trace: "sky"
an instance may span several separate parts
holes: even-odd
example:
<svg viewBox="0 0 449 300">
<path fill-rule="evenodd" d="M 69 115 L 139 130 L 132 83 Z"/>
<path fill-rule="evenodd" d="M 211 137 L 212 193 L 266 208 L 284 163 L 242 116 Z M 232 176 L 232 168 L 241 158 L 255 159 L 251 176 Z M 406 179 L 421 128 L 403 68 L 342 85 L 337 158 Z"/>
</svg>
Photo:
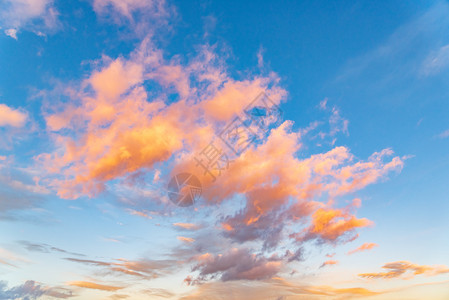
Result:
<svg viewBox="0 0 449 300">
<path fill-rule="evenodd" d="M 183 299 L 449 299 L 449 293 L 449 109 L 449 3 L 445 1 L 305 1 L 33 0 L 4 0 L 0 5 L 0 299 Z"/>
</svg>

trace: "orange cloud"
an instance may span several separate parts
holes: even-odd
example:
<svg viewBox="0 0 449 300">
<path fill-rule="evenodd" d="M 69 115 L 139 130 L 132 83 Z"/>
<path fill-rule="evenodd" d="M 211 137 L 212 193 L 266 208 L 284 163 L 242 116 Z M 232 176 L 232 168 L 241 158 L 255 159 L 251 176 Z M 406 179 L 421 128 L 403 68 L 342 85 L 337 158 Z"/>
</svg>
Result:
<svg viewBox="0 0 449 300">
<path fill-rule="evenodd" d="M 173 223 L 173 226 L 179 227 L 183 229 L 190 230 L 195 230 L 200 228 L 200 226 L 195 224 L 189 223 Z"/>
<path fill-rule="evenodd" d="M 363 244 L 357 248 L 348 252 L 347 254 L 350 255 L 359 252 L 366 251 L 378 246 L 376 243 L 365 243 Z"/>
<path fill-rule="evenodd" d="M 148 219 L 152 219 L 152 215 L 151 217 L 147 211 L 139 211 L 132 209 L 127 209 L 127 212 L 132 215 L 135 215 L 143 217 Z"/>
<path fill-rule="evenodd" d="M 197 153 L 212 140 L 219 122 L 240 111 L 261 91 L 265 90 L 278 102 L 285 94 L 285 90 L 275 87 L 266 89 L 276 78 L 256 78 L 252 80 L 236 81 L 226 77 L 221 78 L 225 84 L 211 88 L 212 85 L 198 98 L 196 89 L 191 90 L 186 79 L 190 76 L 204 77 L 203 70 L 193 62 L 190 66 L 184 66 L 163 60 L 161 51 L 153 47 L 147 38 L 129 59 L 119 58 L 115 60 L 103 59 L 104 67 L 95 71 L 81 84 L 81 92 L 70 92 L 73 101 L 54 112 L 47 112 L 45 117 L 48 129 L 54 132 L 56 146 L 58 150 L 51 154 L 42 154 L 36 158 L 41 161 L 50 173 L 62 174 L 65 179 L 57 178 L 53 179 L 50 184 L 57 188 L 59 196 L 66 198 L 76 198 L 82 195 L 92 196 L 104 190 L 106 182 L 152 168 L 155 163 L 164 162 L 186 149 L 191 153 Z M 144 83 L 150 80 L 171 88 L 180 95 L 181 99 L 169 105 L 164 102 L 166 95 L 157 95 L 149 102 L 150 96 L 144 87 Z M 235 91 L 239 91 L 238 105 L 233 107 L 231 112 L 216 110 L 218 103 L 234 101 Z M 67 134 L 69 129 L 73 134 Z"/>
<path fill-rule="evenodd" d="M 106 291 L 116 291 L 124 288 L 125 287 L 121 287 L 106 285 L 99 284 L 91 282 L 83 281 L 70 281 L 72 282 L 67 282 L 67 285 L 80 287 L 84 288 L 101 290 Z"/>
<path fill-rule="evenodd" d="M 313 213 L 312 218 L 312 225 L 302 234 L 295 234 L 296 238 L 300 240 L 306 240 L 314 238 L 317 238 L 323 241 L 335 242 L 340 239 L 347 236 L 349 234 L 353 233 L 354 229 L 365 227 L 372 225 L 372 222 L 365 218 L 359 219 L 342 209 L 330 209 L 320 208 Z M 349 236 L 348 240 L 354 239 L 357 235 Z"/>
<path fill-rule="evenodd" d="M 183 242 L 190 243 L 194 242 L 195 240 L 196 239 L 186 237 L 178 236 L 177 239 Z"/>
<path fill-rule="evenodd" d="M 274 278 L 256 283 L 252 282 L 247 284 L 234 281 L 224 282 L 217 282 L 207 283 L 200 285 L 188 295 L 180 298 L 181 300 L 212 299 L 210 300 L 221 299 L 231 291 L 234 299 L 247 299 L 250 294 L 252 299 L 305 299 L 326 298 L 354 298 L 358 297 L 363 298 L 370 296 L 379 295 L 383 293 L 373 291 L 360 287 L 338 288 L 327 286 L 320 286 L 300 285 L 291 282 L 279 277 Z"/>
<path fill-rule="evenodd" d="M 0 126 L 22 127 L 25 125 L 27 118 L 27 114 L 19 110 L 15 109 L 13 109 L 4 104 L 0 104 Z"/>
<path fill-rule="evenodd" d="M 244 153 L 232 159 L 215 183 L 194 159 L 212 141 L 225 153 L 232 151 L 216 137 L 218 133 L 262 91 L 277 105 L 286 97 L 286 91 L 278 86 L 279 78 L 272 74 L 237 80 L 232 79 L 217 61 L 214 54 L 206 49 L 188 64 L 180 64 L 178 60 L 164 60 L 164 53 L 153 45 L 150 39 L 145 39 L 137 49 L 127 58 L 110 59 L 106 57 L 99 61 L 98 68 L 77 87 L 68 88 L 66 92 L 73 100 L 45 113 L 47 127 L 54 138 L 56 151 L 39 155 L 36 159 L 46 168 L 48 175 L 44 180 L 63 198 L 92 197 L 105 190 L 108 184 L 122 183 L 131 186 L 148 172 L 162 170 L 160 182 L 179 172 L 189 172 L 200 178 L 203 188 L 202 197 L 210 204 L 228 200 L 235 195 L 242 195 L 245 200 L 243 208 L 221 218 L 222 236 L 238 243 L 261 241 L 263 251 L 274 250 L 285 237 L 290 238 L 292 250 L 288 249 L 282 259 L 271 260 L 262 256 L 254 257 L 250 252 L 228 253 L 228 256 L 245 257 L 252 261 L 243 272 L 231 264 L 228 269 L 220 274 L 223 281 L 229 278 L 262 280 L 276 274 L 285 263 L 302 259 L 301 243 L 307 240 L 335 243 L 348 241 L 357 237 L 356 230 L 373 224 L 365 218 L 357 218 L 351 210 L 360 206 L 361 200 L 356 200 L 348 209 L 333 208 L 333 200 L 325 205 L 315 200 L 322 196 L 334 199 L 338 196 L 353 192 L 377 181 L 403 166 L 403 158 L 392 157 L 393 151 L 386 149 L 370 156 L 367 161 L 356 161 L 347 147 L 336 147 L 324 153 L 302 158 L 303 132 L 294 130 L 293 121 L 286 121 L 266 133 L 266 137 L 248 147 Z M 109 269 L 130 275 L 141 272 L 124 264 L 108 263 Z M 148 91 L 145 87 L 148 82 L 163 86 L 162 92 Z M 214 273 L 201 265 L 197 267 L 203 277 L 212 277 Z M 201 238 L 178 237 L 181 241 L 202 244 Z M 130 213 L 148 217 L 146 211 L 134 208 Z M 185 229 L 194 229 L 182 223 L 173 225 Z M 171 174 L 164 174 L 168 167 L 173 167 Z M 214 264 L 223 259 L 215 256 Z M 175 93 L 178 99 L 168 101 Z M 304 227 L 303 232 L 293 232 Z M 250 128 L 255 129 L 256 125 L 251 123 Z"/>
<path fill-rule="evenodd" d="M 334 265 L 338 264 L 338 261 L 334 260 L 328 260 L 324 262 L 323 263 L 320 267 L 320 268 L 330 265 Z"/>
<path fill-rule="evenodd" d="M 407 279 L 416 275 L 424 274 L 428 276 L 433 276 L 441 274 L 449 273 L 449 268 L 445 266 L 435 266 L 419 265 L 415 264 L 405 261 L 394 262 L 385 264 L 382 268 L 390 270 L 386 272 L 372 273 L 364 273 L 357 275 L 364 278 L 377 279 L 381 278 L 386 279 L 396 278 L 399 277 L 407 272 L 411 273 Z"/>
</svg>

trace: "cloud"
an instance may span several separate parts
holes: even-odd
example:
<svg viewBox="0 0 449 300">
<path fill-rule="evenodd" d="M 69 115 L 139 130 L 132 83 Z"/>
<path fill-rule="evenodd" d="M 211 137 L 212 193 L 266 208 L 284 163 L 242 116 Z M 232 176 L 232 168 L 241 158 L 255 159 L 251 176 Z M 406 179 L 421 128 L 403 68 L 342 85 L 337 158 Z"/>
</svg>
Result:
<svg viewBox="0 0 449 300">
<path fill-rule="evenodd" d="M 27 114 L 17 109 L 13 109 L 4 104 L 0 104 L 0 127 L 5 126 L 18 127 L 22 127 L 25 125 L 27 118 Z"/>
<path fill-rule="evenodd" d="M 350 255 L 359 252 L 366 251 L 378 246 L 376 243 L 365 243 L 355 249 L 348 252 L 347 254 Z"/>
<path fill-rule="evenodd" d="M 340 242 L 346 242 L 354 240 L 358 235 L 353 232 L 357 228 L 361 228 L 369 226 L 373 224 L 372 222 L 365 218 L 357 219 L 350 211 L 351 207 L 354 207 L 359 202 L 355 201 L 355 203 L 343 209 L 320 208 L 315 211 L 312 216 L 311 225 L 301 233 L 291 234 L 291 237 L 295 238 L 299 241 L 305 241 L 315 239 L 319 242 L 335 243 Z"/>
<path fill-rule="evenodd" d="M 42 31 L 55 30 L 58 25 L 58 13 L 54 5 L 53 0 L 6 0 L 0 7 L 0 26 L 6 28 L 5 33 L 13 38 L 17 39 L 17 32 L 22 29 L 26 30 L 30 30 L 42 36 Z"/>
<path fill-rule="evenodd" d="M 104 268 L 107 273 L 117 275 L 126 275 L 133 276 L 137 278 L 142 278 L 151 279 L 159 277 L 161 275 L 166 273 L 176 266 L 176 261 L 168 260 L 148 260 L 144 259 L 135 261 L 131 261 L 123 259 L 118 259 L 111 262 L 85 259 L 69 258 L 65 258 L 66 260 L 78 263 L 95 266 L 99 267 Z"/>
<path fill-rule="evenodd" d="M 13 156 L 9 156 L 0 161 L 0 218 L 4 219 L 15 220 L 19 217 L 20 212 L 34 208 L 41 202 L 43 201 L 45 196 L 50 193 L 50 190 L 40 184 L 39 172 L 31 168 L 23 168 L 15 161 Z"/>
<path fill-rule="evenodd" d="M 429 276 L 435 276 L 441 274 L 449 273 L 449 268 L 445 266 L 435 266 L 419 265 L 406 261 L 399 261 L 385 264 L 382 268 L 387 269 L 387 272 L 371 273 L 364 273 L 357 275 L 364 278 L 375 279 L 387 279 L 396 278 L 400 277 L 408 272 L 409 273 L 407 277 L 404 277 L 404 279 L 408 279 L 417 275 L 423 274 Z"/>
<path fill-rule="evenodd" d="M 171 298 L 175 296 L 175 294 L 165 289 L 159 288 L 149 288 L 151 289 L 146 289 L 141 291 L 142 294 L 148 295 L 152 297 L 169 298 Z"/>
<path fill-rule="evenodd" d="M 126 210 L 129 214 L 134 215 L 140 216 L 148 219 L 152 219 L 153 218 L 150 214 L 150 212 L 144 211 L 139 211 L 132 209 L 128 209 Z"/>
<path fill-rule="evenodd" d="M 26 241 L 19 241 L 19 244 L 23 245 L 28 251 L 44 253 L 56 252 L 78 256 L 86 256 L 83 254 L 75 253 L 64 250 L 47 244 L 41 243 L 33 243 Z"/>
<path fill-rule="evenodd" d="M 303 160 L 298 160 L 295 156 L 301 145 L 298 133 L 291 131 L 291 124 L 287 121 L 278 128 L 272 130 L 265 143 L 255 149 L 251 148 L 234 161 L 224 177 L 203 191 L 203 196 L 210 201 L 219 201 L 230 198 L 237 193 L 245 195 L 246 205 L 235 214 L 225 217 L 222 223 L 223 235 L 240 243 L 261 239 L 267 249 L 276 246 L 282 237 L 285 225 L 290 221 L 302 223 L 311 215 L 312 225 L 301 239 L 301 233 L 290 235 L 299 241 L 318 239 L 334 242 L 342 241 L 356 229 L 371 225 L 370 220 L 355 218 L 350 210 L 334 209 L 313 201 L 314 197 L 318 197 L 327 194 L 334 197 L 351 193 L 377 181 L 392 171 L 400 171 L 404 161 L 398 157 L 386 162 L 386 157 L 393 154 L 389 148 L 369 156 L 368 161 L 353 162 L 354 158 L 346 147 L 337 147 L 325 153 L 313 155 Z M 282 157 L 282 160 L 267 160 L 267 157 Z"/>
<path fill-rule="evenodd" d="M 448 137 L 449 137 L 449 129 L 444 131 L 437 136 L 439 137 L 437 138 L 444 139 Z"/>
<path fill-rule="evenodd" d="M 94 289 L 106 291 L 116 291 L 124 288 L 125 287 L 106 285 L 91 282 L 83 281 L 70 281 L 72 282 L 67 282 L 67 285 L 81 287 L 81 288 Z"/>
<path fill-rule="evenodd" d="M 190 243 L 194 242 L 195 240 L 196 239 L 186 237 L 178 236 L 177 239 L 183 242 Z"/>
<path fill-rule="evenodd" d="M 29 262 L 28 260 L 12 252 L 2 248 L 0 248 L 0 264 L 1 264 L 12 267 L 17 268 L 15 261 L 16 262 Z"/>
<path fill-rule="evenodd" d="M 213 300 L 220 300 L 230 296 L 234 299 L 246 299 L 250 294 L 252 299 L 304 299 L 327 298 L 345 299 L 356 298 L 364 298 L 370 296 L 379 295 L 385 292 L 378 292 L 359 287 L 337 288 L 329 286 L 322 286 L 300 285 L 279 277 L 275 277 L 272 279 L 256 282 L 251 282 L 247 281 L 243 282 L 217 282 L 207 283 L 200 285 L 188 295 L 180 298 L 182 300 L 208 299 Z"/>
<path fill-rule="evenodd" d="M 197 230 L 202 227 L 200 226 L 195 224 L 189 223 L 173 223 L 173 226 L 187 230 Z"/>
<path fill-rule="evenodd" d="M 267 258 L 250 253 L 248 249 L 241 249 L 233 248 L 226 253 L 215 255 L 207 253 L 196 257 L 197 263 L 192 269 L 194 271 L 199 271 L 199 277 L 194 280 L 188 279 L 185 281 L 191 284 L 202 281 L 208 278 L 213 278 L 218 277 L 221 281 L 238 280 L 260 280 L 270 278 L 276 274 L 280 269 L 282 265 L 278 257 Z"/>
<path fill-rule="evenodd" d="M 323 263 L 320 267 L 321 268 L 325 267 L 326 266 L 334 265 L 338 264 L 338 261 L 334 260 L 328 260 L 324 262 Z"/>
<path fill-rule="evenodd" d="M 93 0 L 93 8 L 99 18 L 108 20 L 119 25 L 127 24 L 126 28 L 122 26 L 125 30 L 129 29 L 129 34 L 141 37 L 146 35 L 150 32 L 153 33 L 159 29 L 163 29 L 163 33 L 170 31 L 173 23 L 176 19 L 176 12 L 175 8 L 164 0 Z"/>
<path fill-rule="evenodd" d="M 436 51 L 434 51 L 427 57 L 423 63 L 422 67 L 421 72 L 426 76 L 434 75 L 440 72 L 449 66 L 449 45 L 444 45 Z"/>
<path fill-rule="evenodd" d="M 64 299 L 69 298 L 74 296 L 70 290 L 63 288 L 59 288 L 53 287 L 53 288 L 42 286 L 34 281 L 28 279 L 24 284 L 7 289 L 7 283 L 4 281 L 0 281 L 0 299 L 22 299 L 33 300 L 40 299 L 44 296 L 47 296 L 60 299 Z"/>
<path fill-rule="evenodd" d="M 15 39 L 16 40 L 18 40 L 17 35 L 17 30 L 15 29 L 8 29 L 4 31 L 6 35 L 11 37 Z"/>
<path fill-rule="evenodd" d="M 153 14 L 166 15 L 167 13 L 164 9 L 165 4 L 165 0 L 94 0 L 93 3 L 94 10 L 98 13 L 105 13 L 110 10 L 116 11 L 128 18 L 132 18 L 132 13 L 143 10 L 150 10 Z"/>
<path fill-rule="evenodd" d="M 54 151 L 36 156 L 36 162 L 47 172 L 43 180 L 63 198 L 75 199 L 84 196 L 94 197 L 109 189 L 119 193 L 118 185 L 139 191 L 147 173 L 162 169 L 159 180 L 151 182 L 163 192 L 163 182 L 180 172 L 189 172 L 201 178 L 203 189 L 202 200 L 205 206 L 228 203 L 236 196 L 242 196 L 243 206 L 220 215 L 217 239 L 224 239 L 219 244 L 233 247 L 232 243 L 260 242 L 260 250 L 248 245 L 218 257 L 219 249 L 212 249 L 209 260 L 197 263 L 194 268 L 201 274 L 195 280 L 265 279 L 276 274 L 288 263 L 303 259 L 303 244 L 309 241 L 337 244 L 357 238 L 356 230 L 373 224 L 368 219 L 355 217 L 355 209 L 360 206 L 360 201 L 345 208 L 335 208 L 337 198 L 354 192 L 388 177 L 389 173 L 401 171 L 405 159 L 394 155 L 390 148 L 375 152 L 365 160 L 356 159 L 347 147 L 340 146 L 309 156 L 304 156 L 303 131 L 294 129 L 294 123 L 288 120 L 264 133 L 261 139 L 251 144 L 240 156 L 234 157 L 216 183 L 194 159 L 213 141 L 222 151 L 233 152 L 217 139 L 217 134 L 238 115 L 244 115 L 245 108 L 259 95 L 266 95 L 271 109 L 285 100 L 287 93 L 279 84 L 279 77 L 273 73 L 249 76 L 238 80 L 231 77 L 213 47 L 203 47 L 197 55 L 183 63 L 179 58 L 166 59 L 165 53 L 148 37 L 127 57 L 110 58 L 104 57 L 96 63 L 93 71 L 80 82 L 66 87 L 65 94 L 72 100 L 44 110 L 47 128 L 54 142 Z M 119 272 L 137 276 L 154 276 L 158 273 L 139 271 L 122 262 L 83 262 L 103 267 L 108 272 Z M 347 122 L 341 117 L 338 109 L 334 108 L 330 123 L 333 135 L 347 132 Z M 129 201 L 130 193 L 125 193 L 123 203 L 136 205 L 127 212 L 148 217 L 147 210 L 141 209 L 142 203 Z M 192 248 L 201 253 L 209 252 L 204 239 L 193 236 Z M 286 243 L 284 250 L 287 254 L 281 257 L 264 257 L 265 253 L 277 251 L 281 242 Z M 250 260 L 236 265 L 228 262 L 227 257 Z M 228 264 L 224 270 L 207 271 L 223 263 Z M 183 223 L 175 223 L 176 228 L 194 229 Z M 159 204 L 167 200 L 165 195 L 154 201 Z M 253 121 L 248 127 L 257 131 L 257 125 Z M 327 204 L 318 201 L 321 197 L 330 199 Z M 153 90 L 145 89 L 148 84 L 158 86 Z"/>
<path fill-rule="evenodd" d="M 116 300 L 119 299 L 124 299 L 129 298 L 129 296 L 124 294 L 116 294 L 112 295 L 108 298 Z"/>
<path fill-rule="evenodd" d="M 49 130 L 53 131 L 57 148 L 54 153 L 43 154 L 37 157 L 49 171 L 63 174 L 64 180 L 56 179 L 51 182 L 58 190 L 59 197 L 68 198 L 75 198 L 85 194 L 93 196 L 104 190 L 106 182 L 152 168 L 157 163 L 165 162 L 187 148 L 197 153 L 212 139 L 215 127 L 221 121 L 245 107 L 253 98 L 276 79 L 260 77 L 253 80 L 236 81 L 229 78 L 219 78 L 213 66 L 215 62 L 204 62 L 200 65 L 194 60 L 190 65 L 182 66 L 172 61 L 164 61 L 160 50 L 154 47 L 147 38 L 131 55 L 129 61 L 122 58 L 114 60 L 105 59 L 103 68 L 96 70 L 81 85 L 82 92 L 76 93 L 72 102 L 62 107 L 60 111 L 46 113 L 46 123 Z M 149 93 L 143 88 L 146 81 L 154 81 L 166 88 L 161 95 L 154 95 L 152 100 L 148 101 Z M 206 83 L 203 91 L 198 95 L 198 88 L 191 88 L 187 80 L 192 76 Z M 168 105 L 164 100 L 171 88 L 182 98 L 178 101 Z M 267 90 L 275 100 L 279 102 L 285 91 L 275 87 Z M 232 101 L 235 105 L 225 110 L 220 108 L 227 101 Z M 224 84 L 219 88 L 212 80 L 221 80 Z M 210 69 L 211 74 L 203 74 Z M 213 65 L 205 68 L 207 64 Z"/>
</svg>

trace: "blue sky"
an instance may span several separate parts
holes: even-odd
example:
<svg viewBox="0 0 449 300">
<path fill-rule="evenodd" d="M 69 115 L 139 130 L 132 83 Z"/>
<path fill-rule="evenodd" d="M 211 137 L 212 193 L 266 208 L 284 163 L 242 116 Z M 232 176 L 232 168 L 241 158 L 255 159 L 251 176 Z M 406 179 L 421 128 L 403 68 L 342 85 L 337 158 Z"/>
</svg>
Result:
<svg viewBox="0 0 449 300">
<path fill-rule="evenodd" d="M 447 299 L 449 283 L 448 239 L 449 117 L 449 3 L 445 1 L 390 1 L 353 3 L 290 1 L 229 1 L 97 0 L 64 2 L 56 0 L 8 0 L 0 4 L 0 230 L 0 299 L 149 299 L 251 299 L 310 299 L 370 298 L 375 299 Z M 212 142 L 228 152 L 216 135 L 262 93 L 283 110 L 282 120 L 240 155 L 212 182 L 194 162 L 206 145 Z M 167 198 L 167 184 L 171 177 L 181 172 L 192 173 L 201 180 L 203 191 L 193 206 L 179 208 Z"/>
</svg>

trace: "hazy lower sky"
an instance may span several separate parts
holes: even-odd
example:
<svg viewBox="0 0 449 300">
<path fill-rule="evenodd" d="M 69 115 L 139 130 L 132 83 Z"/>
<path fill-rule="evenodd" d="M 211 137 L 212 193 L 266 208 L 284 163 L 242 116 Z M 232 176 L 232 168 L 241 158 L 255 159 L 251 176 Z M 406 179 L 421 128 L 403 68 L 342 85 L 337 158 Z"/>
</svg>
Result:
<svg viewBox="0 0 449 300">
<path fill-rule="evenodd" d="M 449 3 L 445 1 L 308 1 L 30 0 L 5 0 L 0 3 L 0 299 L 374 299 L 449 299 Z"/>
</svg>

